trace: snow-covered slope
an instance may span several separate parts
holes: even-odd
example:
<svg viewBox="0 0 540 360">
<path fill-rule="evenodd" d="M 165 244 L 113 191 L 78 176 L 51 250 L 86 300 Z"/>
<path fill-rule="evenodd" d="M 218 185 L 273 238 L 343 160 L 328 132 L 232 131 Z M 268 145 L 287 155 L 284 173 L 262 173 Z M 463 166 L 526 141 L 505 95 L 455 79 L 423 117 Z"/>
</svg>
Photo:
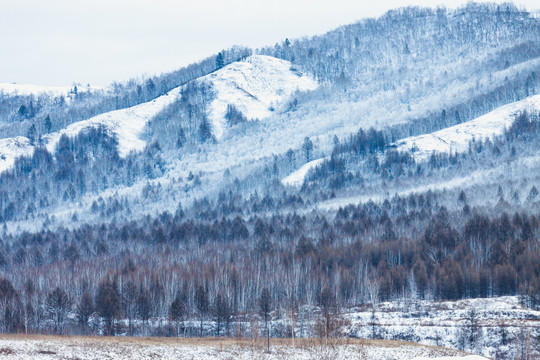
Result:
<svg viewBox="0 0 540 360">
<path fill-rule="evenodd" d="M 261 119 L 270 116 L 273 109 L 282 104 L 296 91 L 306 91 L 315 89 L 318 85 L 316 81 L 294 70 L 290 62 L 267 56 L 256 55 L 239 62 L 232 63 L 213 73 L 194 81 L 203 81 L 210 84 L 216 95 L 211 104 L 209 116 L 212 122 L 214 135 L 218 140 L 223 136 L 226 125 L 225 115 L 228 104 L 233 104 L 249 119 Z M 74 123 L 57 132 L 44 136 L 43 140 L 48 150 L 52 152 L 62 135 L 74 136 L 85 128 L 103 125 L 118 137 L 120 155 L 125 156 L 131 151 L 141 151 L 147 143 L 140 137 L 147 123 L 159 112 L 179 97 L 182 87 L 177 87 L 166 94 L 148 102 L 128 108 L 105 113 L 86 120 Z M 10 168 L 13 164 L 16 157 L 33 153 L 33 147 L 27 138 L 19 137 L 0 140 L 0 172 Z M 51 89 L 66 91 L 68 89 L 25 86 L 15 87 L 16 83 L 3 85 L 14 85 L 5 89 L 19 89 L 26 92 Z"/>
<path fill-rule="evenodd" d="M 28 138 L 20 136 L 11 138 L 0 139 L 0 172 L 1 172 L 12 167 L 16 158 L 22 156 L 30 156 L 33 152 L 33 146 L 31 146 Z"/>
<path fill-rule="evenodd" d="M 282 180 L 282 184 L 288 186 L 301 186 L 303 183 L 306 176 L 309 171 L 314 168 L 329 157 L 325 157 L 311 161 L 305 164 L 295 171 L 283 179 Z"/>
<path fill-rule="evenodd" d="M 214 137 L 219 140 L 224 134 L 226 127 L 226 117 L 227 105 L 232 104 L 249 119 L 261 119 L 269 117 L 273 111 L 290 97 L 295 91 L 307 91 L 316 89 L 318 85 L 316 81 L 292 68 L 292 64 L 287 61 L 268 56 L 256 55 L 249 57 L 242 61 L 233 63 L 201 79 L 210 84 L 217 95 L 210 105 L 209 116 L 212 123 Z"/>
<path fill-rule="evenodd" d="M 540 95 L 535 95 L 520 101 L 509 104 L 498 108 L 491 112 L 470 121 L 450 127 L 428 134 L 410 137 L 402 140 L 395 143 L 398 151 L 410 151 L 417 160 L 426 160 L 434 153 L 459 153 L 467 151 L 469 142 L 473 140 L 482 140 L 503 134 L 504 130 L 508 128 L 513 122 L 517 114 L 524 111 L 531 113 L 536 113 L 540 112 Z"/>
<path fill-rule="evenodd" d="M 138 105 L 128 108 L 114 111 L 98 115 L 88 120 L 77 122 L 58 132 L 45 136 L 48 150 L 53 151 L 61 136 L 64 134 L 71 136 L 77 135 L 80 131 L 86 128 L 102 125 L 106 126 L 110 131 L 118 136 L 119 150 L 120 156 L 125 156 L 131 151 L 140 151 L 144 149 L 146 142 L 140 138 L 144 128 L 149 120 L 165 107 L 177 99 L 180 93 L 181 86 L 172 90 L 168 93 L 149 102 Z"/>
<path fill-rule="evenodd" d="M 176 99 L 180 94 L 181 86 L 172 90 L 168 93 L 149 102 L 128 108 L 114 111 L 98 115 L 87 120 L 74 123 L 59 131 L 44 136 L 43 141 L 49 152 L 53 152 L 61 136 L 65 134 L 69 136 L 74 136 L 83 130 L 87 128 L 103 125 L 113 134 L 117 135 L 118 139 L 120 156 L 126 156 L 131 151 L 140 151 L 144 149 L 146 142 L 140 138 L 144 128 L 149 120 L 156 114 Z M 0 172 L 9 169 L 13 164 L 16 157 L 32 155 L 34 147 L 30 143 L 29 139 L 25 137 L 20 136 L 15 138 L 0 139 Z"/>
</svg>

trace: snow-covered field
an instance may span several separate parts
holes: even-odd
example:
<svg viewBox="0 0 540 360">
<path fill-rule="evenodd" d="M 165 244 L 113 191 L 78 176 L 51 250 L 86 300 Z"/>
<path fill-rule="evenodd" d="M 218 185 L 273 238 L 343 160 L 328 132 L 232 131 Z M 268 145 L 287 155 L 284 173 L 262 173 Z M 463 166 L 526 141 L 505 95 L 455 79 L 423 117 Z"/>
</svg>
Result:
<svg viewBox="0 0 540 360">
<path fill-rule="evenodd" d="M 369 338 L 374 335 L 386 339 L 395 339 L 411 341 L 429 345 L 443 346 L 456 349 L 460 348 L 494 358 L 498 351 L 508 355 L 513 354 L 520 345 L 520 341 L 529 341 L 540 335 L 540 312 L 524 308 L 516 296 L 507 296 L 494 298 L 439 302 L 412 300 L 381 303 L 374 313 L 369 309 L 351 309 L 344 317 L 350 322 L 345 331 L 349 336 L 361 338 Z M 469 344 L 463 339 L 468 330 L 470 315 L 474 308 L 480 335 L 477 344 Z"/>
<path fill-rule="evenodd" d="M 395 143 L 398 151 L 407 152 L 411 152 L 418 161 L 429 159 L 430 155 L 434 153 L 461 153 L 468 150 L 469 143 L 473 140 L 483 140 L 497 136 L 502 135 L 506 129 L 510 127 L 514 120 L 516 115 L 524 111 L 531 113 L 540 113 L 540 95 L 535 95 L 514 103 L 510 103 L 484 115 L 472 120 L 428 134 L 410 137 L 399 141 Z"/>
<path fill-rule="evenodd" d="M 430 359 L 453 360 L 487 360 L 482 357 L 469 355 L 457 351 L 402 342 L 372 341 L 361 341 L 337 342 L 330 340 L 329 346 L 318 340 L 296 342 L 297 346 L 291 346 L 289 341 L 279 341 L 271 345 L 269 353 L 265 349 L 263 340 L 254 341 L 248 340 L 240 341 L 225 339 L 123 338 L 73 337 L 13 336 L 2 336 L 0 340 L 0 357 L 7 359 L 35 359 L 39 360 L 52 359 L 128 359 L 132 360 L 145 359 L 300 359 L 340 359 L 407 360 L 413 359 L 420 360 Z"/>
</svg>

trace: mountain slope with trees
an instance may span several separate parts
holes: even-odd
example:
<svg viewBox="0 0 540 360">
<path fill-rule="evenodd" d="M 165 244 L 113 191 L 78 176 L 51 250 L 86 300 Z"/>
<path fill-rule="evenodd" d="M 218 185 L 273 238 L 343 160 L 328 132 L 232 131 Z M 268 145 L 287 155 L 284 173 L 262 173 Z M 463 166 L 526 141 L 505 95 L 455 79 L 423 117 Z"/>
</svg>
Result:
<svg viewBox="0 0 540 360">
<path fill-rule="evenodd" d="M 155 335 L 230 335 L 233 330 L 246 334 L 245 323 L 295 321 L 301 312 L 320 337 L 339 336 L 346 323 L 341 310 L 356 307 L 375 310 L 379 302 L 414 298 L 433 301 L 512 296 L 531 309 L 540 308 L 539 227 L 540 133 L 538 103 L 507 113 L 508 108 L 537 99 L 540 88 L 540 21 L 538 16 L 510 5 L 470 4 L 455 10 L 420 8 L 396 9 L 376 19 L 366 19 L 319 36 L 289 40 L 258 50 L 235 48 L 176 72 L 147 80 L 144 86 L 135 82 L 76 98 L 62 105 L 52 98 L 0 97 L 6 106 L 0 116 L 6 137 L 52 134 L 95 116 L 108 117 L 108 111 L 159 101 L 159 96 L 177 87 L 179 96 L 147 118 L 138 136 L 145 145 L 127 154 L 121 151 L 122 138 L 103 125 L 60 136 L 54 148 L 36 146 L 33 154 L 23 154 L 0 177 L 0 321 L 2 331 Z M 441 148 L 420 159 L 407 147 L 396 146 L 403 140 L 462 128 L 491 112 L 504 115 L 504 124 L 485 137 L 460 142 L 461 152 Z M 256 61 L 277 64 L 285 80 L 261 76 L 255 92 L 237 79 L 264 72 L 247 73 Z M 212 104 L 226 89 L 242 101 L 221 101 L 218 132 Z M 289 336 L 294 329 L 265 327 L 260 336 Z M 216 91 L 210 80 L 224 73 L 236 78 Z M 252 107 L 265 116 L 252 115 Z M 282 181 L 292 174 L 295 182 Z"/>
</svg>

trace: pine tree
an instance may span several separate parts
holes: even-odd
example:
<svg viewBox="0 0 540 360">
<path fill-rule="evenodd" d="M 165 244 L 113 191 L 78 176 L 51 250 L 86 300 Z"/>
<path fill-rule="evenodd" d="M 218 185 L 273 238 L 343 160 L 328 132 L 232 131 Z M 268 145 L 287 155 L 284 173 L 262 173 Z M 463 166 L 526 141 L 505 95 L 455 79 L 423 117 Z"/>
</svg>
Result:
<svg viewBox="0 0 540 360">
<path fill-rule="evenodd" d="M 229 314 L 230 316 L 230 311 L 228 303 L 226 299 L 220 294 L 218 294 L 215 299 L 214 304 L 214 310 L 217 327 L 217 336 L 220 336 L 221 325 L 226 322 L 228 322 Z"/>
<path fill-rule="evenodd" d="M 221 69 L 224 65 L 224 57 L 223 52 L 219 52 L 216 57 L 216 67 L 217 69 Z"/>
<path fill-rule="evenodd" d="M 203 143 L 211 139 L 212 135 L 210 125 L 207 119 L 203 118 L 201 123 L 199 127 L 199 138 L 201 142 L 202 143 Z"/>
<path fill-rule="evenodd" d="M 35 145 L 35 142 L 37 134 L 36 128 L 34 123 L 29 128 L 27 132 L 27 136 L 30 141 L 30 145 Z"/>
<path fill-rule="evenodd" d="M 145 288 L 141 288 L 139 292 L 139 294 L 137 298 L 137 311 L 139 318 L 145 322 L 151 317 L 152 310 L 151 305 L 150 295 L 149 291 Z"/>
<path fill-rule="evenodd" d="M 305 137 L 304 141 L 302 145 L 302 150 L 303 150 L 306 161 L 307 162 L 309 162 L 310 161 L 313 149 L 313 144 L 309 137 Z"/>
<path fill-rule="evenodd" d="M 332 328 L 333 312 L 337 304 L 337 300 L 335 295 L 331 289 L 327 285 L 322 291 L 319 296 L 319 304 L 323 312 L 324 319 L 325 323 L 325 329 L 324 334 L 327 339 L 330 335 Z"/>
<path fill-rule="evenodd" d="M 52 127 L 52 123 L 50 117 L 50 115 L 47 115 L 44 122 L 44 126 L 48 134 L 49 132 L 50 134 Z"/>
</svg>

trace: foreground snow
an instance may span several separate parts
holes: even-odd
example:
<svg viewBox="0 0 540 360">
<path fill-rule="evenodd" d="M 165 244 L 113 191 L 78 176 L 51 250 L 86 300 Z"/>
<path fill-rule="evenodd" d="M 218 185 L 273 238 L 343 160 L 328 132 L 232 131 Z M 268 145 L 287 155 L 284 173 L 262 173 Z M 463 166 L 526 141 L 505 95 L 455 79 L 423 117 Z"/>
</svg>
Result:
<svg viewBox="0 0 540 360">
<path fill-rule="evenodd" d="M 471 356 L 455 357 L 449 357 L 445 356 L 445 357 L 434 358 L 418 357 L 412 360 L 415 360 L 462 360 L 485 360 L 486 358 L 476 355 L 469 355 Z"/>
<path fill-rule="evenodd" d="M 417 160 L 425 160 L 435 153 L 462 153 L 468 150 L 469 143 L 473 140 L 483 140 L 504 134 L 505 129 L 509 128 L 515 119 L 516 115 L 524 111 L 531 113 L 536 113 L 540 112 L 540 95 L 535 95 L 520 101 L 512 103 L 498 108 L 482 116 L 472 120 L 428 134 L 410 137 L 399 141 L 395 143 L 397 150 L 411 152 Z"/>
<path fill-rule="evenodd" d="M 295 347 L 288 345 L 272 345 L 268 353 L 265 348 L 262 340 L 255 342 L 247 340 L 241 342 L 225 339 L 188 339 L 134 338 L 37 337 L 12 337 L 6 336 L 0 340 L 0 357 L 8 359 L 122 359 L 275 359 L 366 359 L 388 360 L 429 359 L 460 360 L 487 360 L 477 356 L 467 356 L 457 351 L 447 349 L 423 346 L 409 343 L 376 341 L 363 343 L 359 342 L 352 343 L 340 342 L 325 345 L 317 340 L 304 342 L 299 346 Z"/>
<path fill-rule="evenodd" d="M 501 351 L 510 358 L 520 345 L 521 341 L 528 338 L 537 338 L 540 334 L 540 312 L 525 308 L 521 304 L 517 296 L 504 296 L 495 298 L 483 298 L 438 302 L 412 299 L 380 303 L 374 313 L 369 309 L 353 309 L 345 316 L 349 323 L 348 328 L 344 331 L 350 336 L 360 338 L 369 338 L 374 335 L 386 339 L 395 339 L 411 341 L 429 345 L 442 346 L 455 349 L 460 348 L 489 357 L 495 357 L 497 352 Z M 479 330 L 479 337 L 476 344 L 467 343 L 463 338 L 467 331 L 468 321 L 472 309 L 475 309 Z"/>
</svg>

